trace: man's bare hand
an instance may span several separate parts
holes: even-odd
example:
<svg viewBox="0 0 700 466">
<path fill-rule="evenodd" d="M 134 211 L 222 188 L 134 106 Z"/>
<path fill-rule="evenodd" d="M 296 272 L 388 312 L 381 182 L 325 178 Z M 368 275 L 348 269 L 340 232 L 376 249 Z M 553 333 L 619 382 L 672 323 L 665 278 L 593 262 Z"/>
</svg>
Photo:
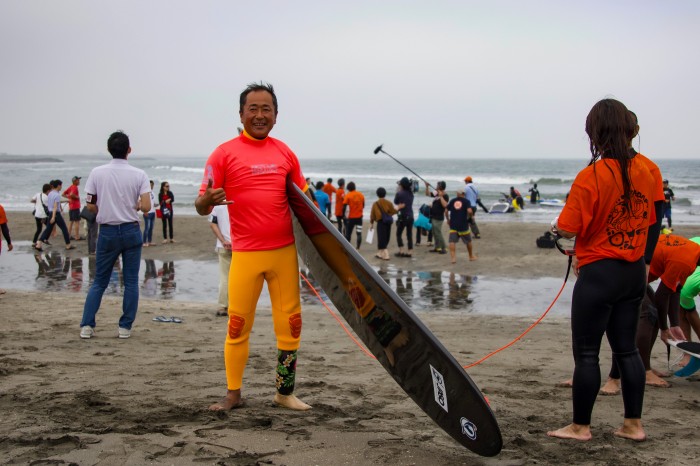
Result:
<svg viewBox="0 0 700 466">
<path fill-rule="evenodd" d="M 208 215 L 214 206 L 219 205 L 228 205 L 234 202 L 226 200 L 226 195 L 223 188 L 219 188 L 213 189 L 213 180 L 210 178 L 207 185 L 206 191 L 196 199 L 195 204 L 197 211 L 200 215 Z"/>
</svg>

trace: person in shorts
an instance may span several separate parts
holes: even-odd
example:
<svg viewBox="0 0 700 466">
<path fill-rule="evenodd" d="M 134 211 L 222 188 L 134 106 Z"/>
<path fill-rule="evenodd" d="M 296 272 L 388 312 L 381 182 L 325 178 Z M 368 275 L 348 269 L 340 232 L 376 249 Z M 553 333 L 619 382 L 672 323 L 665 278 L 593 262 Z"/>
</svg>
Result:
<svg viewBox="0 0 700 466">
<path fill-rule="evenodd" d="M 68 200 L 69 216 L 69 222 L 68 229 L 71 240 L 83 240 L 84 238 L 80 236 L 80 217 L 81 205 L 78 187 L 80 184 L 81 177 L 77 176 L 72 176 L 72 184 L 61 195 Z"/>
<path fill-rule="evenodd" d="M 451 259 L 452 264 L 456 263 L 456 245 L 460 240 L 466 245 L 470 261 L 478 260 L 475 254 L 474 255 L 471 235 L 471 231 L 469 227 L 469 217 L 471 214 L 471 206 L 466 197 L 464 188 L 457 189 L 457 197 L 448 202 L 446 215 L 450 229 L 448 242 Z"/>
</svg>

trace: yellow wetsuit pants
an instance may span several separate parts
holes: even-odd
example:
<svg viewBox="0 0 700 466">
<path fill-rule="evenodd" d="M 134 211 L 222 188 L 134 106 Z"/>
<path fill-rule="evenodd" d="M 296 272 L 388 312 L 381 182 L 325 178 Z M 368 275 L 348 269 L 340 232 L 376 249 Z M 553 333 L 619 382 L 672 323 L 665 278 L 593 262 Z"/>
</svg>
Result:
<svg viewBox="0 0 700 466">
<path fill-rule="evenodd" d="M 228 287 L 229 291 L 229 320 L 224 352 L 228 390 L 237 390 L 241 388 L 244 369 L 249 355 L 249 336 L 253 326 L 257 302 L 263 286 L 263 281 L 267 282 L 271 301 L 274 329 L 277 339 L 277 349 L 285 351 L 293 351 L 299 349 L 301 329 L 301 311 L 297 253 L 295 245 L 290 245 L 276 250 L 236 252 L 232 253 Z"/>
</svg>

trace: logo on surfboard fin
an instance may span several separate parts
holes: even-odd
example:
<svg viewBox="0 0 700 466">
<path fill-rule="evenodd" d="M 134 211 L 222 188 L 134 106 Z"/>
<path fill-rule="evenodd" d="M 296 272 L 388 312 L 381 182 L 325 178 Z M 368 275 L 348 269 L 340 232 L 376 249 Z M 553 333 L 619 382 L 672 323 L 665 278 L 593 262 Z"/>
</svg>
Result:
<svg viewBox="0 0 700 466">
<path fill-rule="evenodd" d="M 449 412 L 445 385 L 444 378 L 440 372 L 435 369 L 431 364 L 430 368 L 433 384 L 435 401 L 445 412 Z"/>
</svg>

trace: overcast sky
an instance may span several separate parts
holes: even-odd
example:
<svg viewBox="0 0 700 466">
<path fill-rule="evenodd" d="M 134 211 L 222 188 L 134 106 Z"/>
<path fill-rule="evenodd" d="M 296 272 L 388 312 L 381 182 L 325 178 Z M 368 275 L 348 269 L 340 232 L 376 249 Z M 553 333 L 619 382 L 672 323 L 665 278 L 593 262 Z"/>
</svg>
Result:
<svg viewBox="0 0 700 466">
<path fill-rule="evenodd" d="M 238 96 L 247 83 L 263 80 L 274 84 L 279 100 L 278 123 L 271 135 L 286 141 L 301 158 L 370 157 L 378 144 L 397 157 L 524 158 L 587 157 L 588 143 L 584 131 L 585 118 L 592 105 L 601 98 L 615 96 L 638 114 L 641 127 L 641 151 L 654 158 L 698 157 L 695 136 L 700 129 L 700 1 L 518 1 L 328 1 L 88 0 L 0 0 L 0 152 L 15 154 L 105 154 L 106 137 L 116 128 L 129 133 L 135 154 L 207 155 L 220 143 L 235 136 L 239 123 Z"/>
</svg>

